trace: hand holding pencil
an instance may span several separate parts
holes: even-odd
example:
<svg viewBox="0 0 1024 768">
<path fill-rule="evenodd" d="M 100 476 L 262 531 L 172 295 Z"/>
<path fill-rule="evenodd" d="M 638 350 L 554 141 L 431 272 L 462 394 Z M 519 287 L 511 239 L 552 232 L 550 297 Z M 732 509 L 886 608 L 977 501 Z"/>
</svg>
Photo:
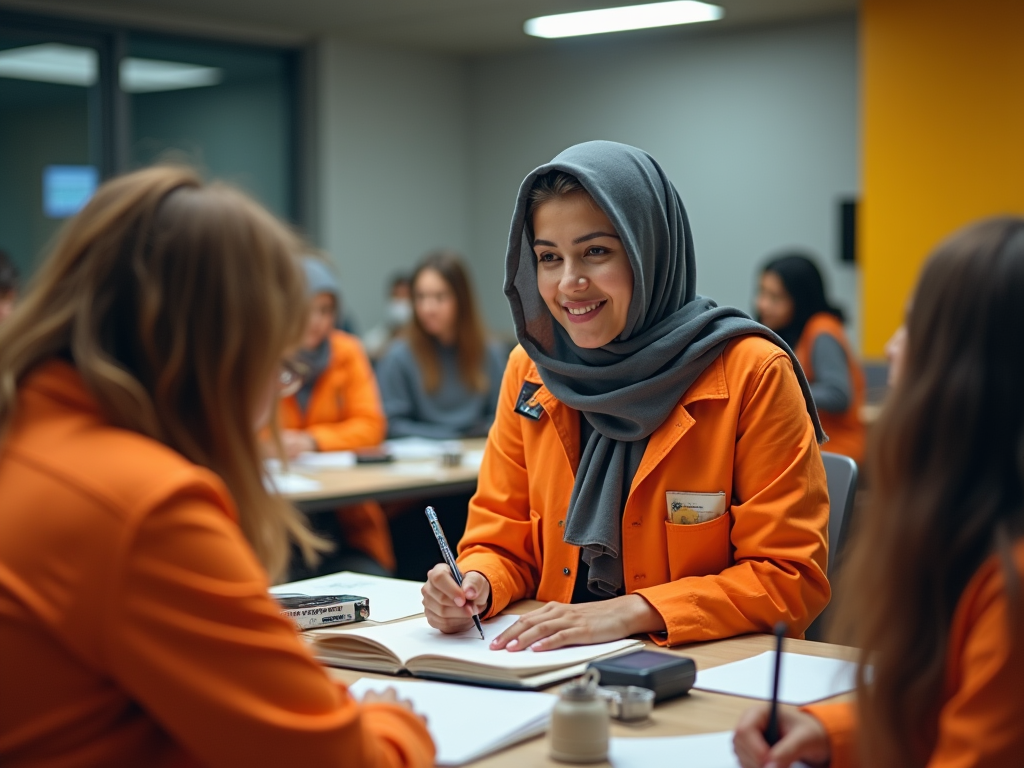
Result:
<svg viewBox="0 0 1024 768">
<path fill-rule="evenodd" d="M 476 625 L 482 639 L 484 636 L 479 616 L 486 612 L 490 596 L 490 584 L 482 574 L 472 571 L 463 576 L 459 570 L 432 508 L 428 507 L 426 513 L 445 561 L 436 566 L 429 572 L 427 581 L 421 591 L 426 618 L 431 626 L 445 633 L 456 633 Z"/>
</svg>

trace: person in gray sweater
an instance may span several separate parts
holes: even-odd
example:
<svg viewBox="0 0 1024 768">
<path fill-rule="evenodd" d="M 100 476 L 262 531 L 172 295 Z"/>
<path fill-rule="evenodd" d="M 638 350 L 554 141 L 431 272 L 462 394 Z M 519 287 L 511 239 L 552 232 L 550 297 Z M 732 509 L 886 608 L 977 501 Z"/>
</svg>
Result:
<svg viewBox="0 0 1024 768">
<path fill-rule="evenodd" d="M 493 421 L 508 351 L 495 341 L 488 341 L 478 314 L 468 276 L 460 258 L 452 252 L 442 251 L 428 255 L 412 275 L 413 317 L 404 334 L 393 342 L 378 364 L 377 375 L 391 438 L 416 436 L 437 439 L 453 439 L 486 435 Z"/>
</svg>

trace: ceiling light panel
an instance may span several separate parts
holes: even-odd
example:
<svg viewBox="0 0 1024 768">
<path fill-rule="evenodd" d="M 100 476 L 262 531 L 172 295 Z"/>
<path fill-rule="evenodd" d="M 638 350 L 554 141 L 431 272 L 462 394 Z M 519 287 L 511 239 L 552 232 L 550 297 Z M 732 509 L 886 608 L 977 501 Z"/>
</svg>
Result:
<svg viewBox="0 0 1024 768">
<path fill-rule="evenodd" d="M 54 43 L 48 43 L 0 51 L 0 77 L 87 87 L 96 84 L 98 73 L 98 53 L 92 48 Z M 127 93 L 144 93 L 212 86 L 223 81 L 223 69 L 179 62 L 128 57 L 120 61 L 120 86 Z"/>
<path fill-rule="evenodd" d="M 712 21 L 723 18 L 724 10 L 719 6 L 693 0 L 677 0 L 670 2 L 662 2 L 561 14 L 534 18 L 525 22 L 523 31 L 532 36 L 546 38 L 557 38 L 588 35 Z"/>
</svg>

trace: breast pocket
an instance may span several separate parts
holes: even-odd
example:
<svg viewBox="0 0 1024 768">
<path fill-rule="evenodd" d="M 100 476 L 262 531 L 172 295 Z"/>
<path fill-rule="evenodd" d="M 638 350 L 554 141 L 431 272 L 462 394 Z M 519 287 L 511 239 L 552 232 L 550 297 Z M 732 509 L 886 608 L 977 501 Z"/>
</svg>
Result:
<svg viewBox="0 0 1024 768">
<path fill-rule="evenodd" d="M 676 524 L 665 521 L 670 575 L 673 581 L 684 577 L 703 576 L 720 573 L 732 564 L 730 533 L 731 529 L 731 515 L 728 510 L 724 514 L 711 521 L 693 524 Z"/>
</svg>

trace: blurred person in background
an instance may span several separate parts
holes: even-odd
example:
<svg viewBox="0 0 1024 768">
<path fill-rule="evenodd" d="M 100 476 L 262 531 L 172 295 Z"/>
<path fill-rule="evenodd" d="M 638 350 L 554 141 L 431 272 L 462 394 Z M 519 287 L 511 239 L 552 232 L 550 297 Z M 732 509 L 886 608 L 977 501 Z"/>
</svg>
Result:
<svg viewBox="0 0 1024 768">
<path fill-rule="evenodd" d="M 849 456 L 859 463 L 864 459 L 865 429 L 860 417 L 865 395 L 865 376 L 844 332 L 844 313 L 827 300 L 821 274 L 813 261 L 801 253 L 787 253 L 772 259 L 762 270 L 756 304 L 758 320 L 774 331 L 793 349 L 807 376 L 823 428 L 829 439 L 821 449 Z"/>
<path fill-rule="evenodd" d="M 404 334 L 393 342 L 377 367 L 390 437 L 417 437 L 447 439 L 485 436 L 493 422 L 502 378 L 508 355 L 499 343 L 489 340 L 480 318 L 468 275 L 460 257 L 449 250 L 429 254 L 419 265 L 411 277 L 413 314 Z"/>
<path fill-rule="evenodd" d="M 372 361 L 380 358 L 394 339 L 405 327 L 412 317 L 411 281 L 406 273 L 396 273 L 390 280 L 389 289 L 384 321 L 370 329 L 363 338 L 363 344 Z"/>
<path fill-rule="evenodd" d="M 327 263 L 321 259 L 306 255 L 302 259 L 309 302 L 308 317 L 299 348 L 291 359 L 300 382 L 296 391 L 280 400 L 281 443 L 287 459 L 295 459 L 303 453 L 323 451 L 351 451 L 380 445 L 385 436 L 387 426 L 373 369 L 357 338 L 334 327 L 340 304 L 340 288 Z M 312 521 L 319 534 L 339 542 L 338 549 L 326 557 L 320 569 L 326 572 L 348 570 L 384 574 L 394 569 L 394 555 L 387 523 L 379 504 L 370 501 L 338 509 L 336 522 L 328 515 L 315 515 Z M 292 577 L 297 578 L 314 575 L 295 562 Z"/>
<path fill-rule="evenodd" d="M 18 281 L 18 273 L 17 269 L 8 253 L 0 248 L 0 322 L 4 321 L 12 312 L 17 299 Z"/>
</svg>

